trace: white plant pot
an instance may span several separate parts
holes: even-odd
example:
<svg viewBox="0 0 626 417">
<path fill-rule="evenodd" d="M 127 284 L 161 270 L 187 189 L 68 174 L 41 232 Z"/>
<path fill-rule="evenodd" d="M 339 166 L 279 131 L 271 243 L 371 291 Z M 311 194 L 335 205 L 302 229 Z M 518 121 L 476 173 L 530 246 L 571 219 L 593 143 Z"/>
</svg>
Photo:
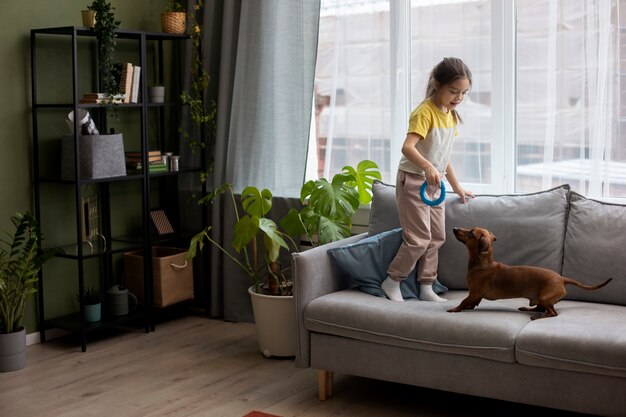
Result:
<svg viewBox="0 0 626 417">
<path fill-rule="evenodd" d="M 294 302 L 293 296 L 273 296 L 258 294 L 254 291 L 254 286 L 248 289 L 251 298 L 258 340 L 260 349 L 264 356 L 289 357 L 295 356 L 297 339 L 296 330 L 296 322 Z"/>
</svg>

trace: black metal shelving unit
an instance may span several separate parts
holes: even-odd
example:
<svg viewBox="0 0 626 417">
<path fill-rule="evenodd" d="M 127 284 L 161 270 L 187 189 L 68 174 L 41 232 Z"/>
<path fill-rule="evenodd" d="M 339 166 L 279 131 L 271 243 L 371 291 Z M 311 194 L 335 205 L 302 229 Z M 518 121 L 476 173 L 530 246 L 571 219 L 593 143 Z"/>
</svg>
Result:
<svg viewBox="0 0 626 417">
<path fill-rule="evenodd" d="M 87 333 L 96 329 L 109 326 L 117 326 L 123 321 L 142 319 L 145 332 L 155 331 L 154 320 L 151 247 L 160 242 L 151 234 L 151 181 L 159 182 L 159 194 L 171 194 L 164 187 L 173 187 L 170 179 L 182 174 L 196 174 L 203 168 L 184 168 L 179 171 L 154 174 L 148 173 L 147 152 L 150 147 L 148 124 L 149 112 L 156 112 L 158 144 L 163 151 L 166 144 L 165 110 L 180 115 L 180 104 L 176 102 L 148 103 L 147 80 L 151 78 L 163 82 L 165 68 L 163 48 L 165 43 L 171 43 L 171 48 L 181 50 L 189 40 L 189 36 L 165 33 L 121 30 L 117 30 L 117 38 L 136 42 L 137 63 L 141 68 L 139 103 L 115 104 L 115 111 L 121 112 L 128 111 L 141 114 L 135 115 L 140 127 L 140 148 L 143 154 L 142 173 L 116 177 L 92 179 L 81 177 L 79 158 L 80 154 L 79 132 L 74 131 L 74 179 L 61 178 L 60 172 L 42 172 L 42 150 L 40 146 L 41 133 L 44 126 L 39 117 L 46 112 L 73 111 L 76 116 L 80 108 L 96 114 L 103 131 L 107 132 L 107 112 L 112 110 L 101 104 L 83 104 L 79 102 L 81 95 L 90 91 L 79 91 L 79 80 L 84 76 L 96 81 L 93 89 L 97 92 L 97 63 L 93 62 L 85 69 L 79 62 L 79 54 L 87 49 L 90 60 L 94 55 L 97 44 L 94 31 L 88 28 L 68 26 L 51 28 L 33 29 L 30 36 L 31 48 L 32 123 L 35 213 L 40 225 L 45 205 L 42 201 L 42 188 L 52 184 L 74 188 L 76 224 L 72 226 L 76 229 L 75 240 L 60 245 L 64 253 L 57 256 L 77 263 L 77 286 L 72 293 L 85 291 L 84 261 L 96 258 L 101 264 L 99 282 L 103 292 L 115 281 L 113 274 L 113 255 L 131 251 L 143 250 L 144 268 L 144 306 L 125 317 L 105 317 L 99 322 L 87 322 L 83 319 L 85 307 L 80 300 L 79 312 L 59 317 L 47 318 L 45 312 L 44 286 L 54 282 L 55 277 L 45 276 L 45 266 L 39 273 L 38 309 L 41 341 L 46 342 L 46 329 L 59 328 L 79 333 L 82 351 L 86 351 Z M 71 85 L 66 86 L 71 92 L 71 100 L 60 102 L 50 102 L 40 98 L 38 88 L 39 65 L 46 66 L 38 61 L 38 43 L 47 41 L 51 38 L 71 49 Z M 141 190 L 141 232 L 134 236 L 114 236 L 112 232 L 111 215 L 111 188 L 126 182 L 138 182 Z M 84 247 L 81 215 L 82 205 L 82 189 L 85 185 L 98 187 L 102 241 L 97 241 L 90 252 Z M 147 51 L 149 44 L 156 58 L 152 66 L 148 63 Z M 81 37 L 90 38 L 91 46 L 77 45 Z M 166 204 L 172 197 L 160 195 L 160 200 Z M 51 70 L 67 72 L 67 68 Z M 178 93 L 169 95 L 178 98 Z M 178 236 L 179 240 L 184 241 L 184 237 Z"/>
</svg>

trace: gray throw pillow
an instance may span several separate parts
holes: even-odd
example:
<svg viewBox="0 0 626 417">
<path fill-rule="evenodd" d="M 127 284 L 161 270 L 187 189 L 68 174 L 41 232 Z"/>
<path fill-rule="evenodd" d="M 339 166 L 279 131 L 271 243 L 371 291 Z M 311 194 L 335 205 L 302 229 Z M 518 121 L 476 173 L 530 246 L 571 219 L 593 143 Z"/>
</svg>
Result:
<svg viewBox="0 0 626 417">
<path fill-rule="evenodd" d="M 622 255 L 626 244 L 626 206 L 602 202 L 586 198 L 580 194 L 572 192 L 570 198 L 570 210 L 565 237 L 564 248 L 563 275 L 591 285 L 599 284 L 609 278 L 613 278 L 612 282 L 602 289 L 591 291 L 581 289 L 568 284 L 566 298 L 571 299 L 626 305 L 626 257 Z"/>
</svg>

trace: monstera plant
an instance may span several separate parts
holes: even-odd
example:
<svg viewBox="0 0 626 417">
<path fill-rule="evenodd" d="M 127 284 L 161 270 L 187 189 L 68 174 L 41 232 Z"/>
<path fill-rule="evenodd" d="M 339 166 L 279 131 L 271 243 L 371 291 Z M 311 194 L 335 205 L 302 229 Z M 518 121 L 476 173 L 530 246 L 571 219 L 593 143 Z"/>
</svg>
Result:
<svg viewBox="0 0 626 417">
<path fill-rule="evenodd" d="M 352 218 L 361 204 L 368 204 L 371 200 L 371 192 L 373 181 L 382 178 L 377 164 L 369 160 L 364 160 L 358 163 L 357 167 L 345 166 L 340 173 L 336 174 L 330 182 L 324 178 L 308 181 L 303 185 L 300 197 L 304 207 L 299 211 L 292 208 L 287 216 L 279 223 L 291 236 L 306 235 L 310 241 L 319 244 L 324 244 L 351 236 Z"/>
<path fill-rule="evenodd" d="M 250 185 L 242 191 L 239 202 L 231 184 L 225 184 L 200 200 L 201 204 L 213 203 L 223 194 L 229 195 L 233 205 L 236 220 L 233 226 L 232 250 L 223 246 L 212 237 L 211 227 L 207 227 L 192 238 L 187 258 L 194 258 L 207 241 L 218 248 L 250 277 L 253 284 L 248 290 L 250 296 L 260 350 L 266 356 L 294 356 L 296 351 L 296 339 L 295 306 L 293 300 L 293 283 L 286 274 L 279 261 L 281 250 L 298 250 L 293 237 L 305 235 L 312 241 L 316 236 L 319 244 L 337 240 L 350 235 L 351 218 L 361 203 L 368 203 L 371 199 L 372 180 L 381 178 L 377 165 L 371 161 L 362 161 L 356 168 L 344 167 L 342 173 L 336 174 L 330 182 L 323 178 L 305 183 L 301 190 L 302 210 L 292 209 L 280 222 L 280 227 L 269 217 L 272 207 L 272 193 L 266 189 L 261 190 Z M 244 212 L 239 213 L 239 203 Z"/>
<path fill-rule="evenodd" d="M 200 200 L 198 204 L 213 204 L 221 194 L 228 194 L 232 202 L 236 220 L 233 230 L 232 252 L 213 239 L 210 226 L 199 232 L 192 238 L 188 253 L 189 258 L 195 257 L 198 251 L 202 250 L 205 242 L 209 242 L 218 248 L 251 278 L 255 292 L 271 295 L 292 295 L 292 283 L 285 275 L 279 261 L 280 250 L 297 250 L 297 246 L 293 238 L 304 235 L 317 245 L 339 240 L 350 235 L 352 224 L 351 217 L 355 214 L 361 203 L 366 204 L 371 201 L 371 190 L 374 179 L 382 179 L 377 165 L 373 161 L 363 160 L 355 167 L 347 166 L 330 181 L 323 178 L 306 182 L 302 187 L 300 197 L 304 207 L 300 210 L 293 209 L 279 222 L 280 227 L 268 217 L 272 207 L 272 193 L 266 189 L 261 190 L 252 186 L 247 187 L 241 192 L 240 203 L 244 212 L 239 214 L 237 198 L 231 184 L 224 184 Z"/>
<path fill-rule="evenodd" d="M 272 206 L 272 193 L 266 189 L 261 190 L 252 186 L 247 187 L 241 192 L 240 202 L 244 212 L 240 214 L 238 208 L 237 199 L 231 184 L 225 184 L 200 200 L 200 204 L 213 203 L 221 194 L 228 193 L 232 202 L 236 218 L 233 231 L 232 247 L 239 256 L 226 249 L 211 237 L 211 226 L 207 227 L 192 238 L 187 258 L 194 258 L 198 250 L 202 251 L 205 240 L 209 242 L 218 248 L 250 277 L 256 293 L 264 293 L 268 295 L 291 295 L 292 287 L 290 281 L 286 278 L 279 262 L 279 256 L 281 248 L 290 250 L 289 241 L 293 250 L 297 250 L 297 244 L 285 233 L 280 231 L 276 223 L 266 216 L 270 213 Z"/>
</svg>

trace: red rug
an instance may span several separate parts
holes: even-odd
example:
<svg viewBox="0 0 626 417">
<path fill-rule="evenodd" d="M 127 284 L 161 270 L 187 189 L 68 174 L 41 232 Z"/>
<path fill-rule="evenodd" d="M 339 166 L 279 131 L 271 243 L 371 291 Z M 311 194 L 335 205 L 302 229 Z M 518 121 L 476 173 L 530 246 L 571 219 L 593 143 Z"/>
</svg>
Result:
<svg viewBox="0 0 626 417">
<path fill-rule="evenodd" d="M 250 411 L 252 412 L 248 413 L 242 417 L 281 417 L 271 414 L 265 413 L 258 411 Z"/>
</svg>

